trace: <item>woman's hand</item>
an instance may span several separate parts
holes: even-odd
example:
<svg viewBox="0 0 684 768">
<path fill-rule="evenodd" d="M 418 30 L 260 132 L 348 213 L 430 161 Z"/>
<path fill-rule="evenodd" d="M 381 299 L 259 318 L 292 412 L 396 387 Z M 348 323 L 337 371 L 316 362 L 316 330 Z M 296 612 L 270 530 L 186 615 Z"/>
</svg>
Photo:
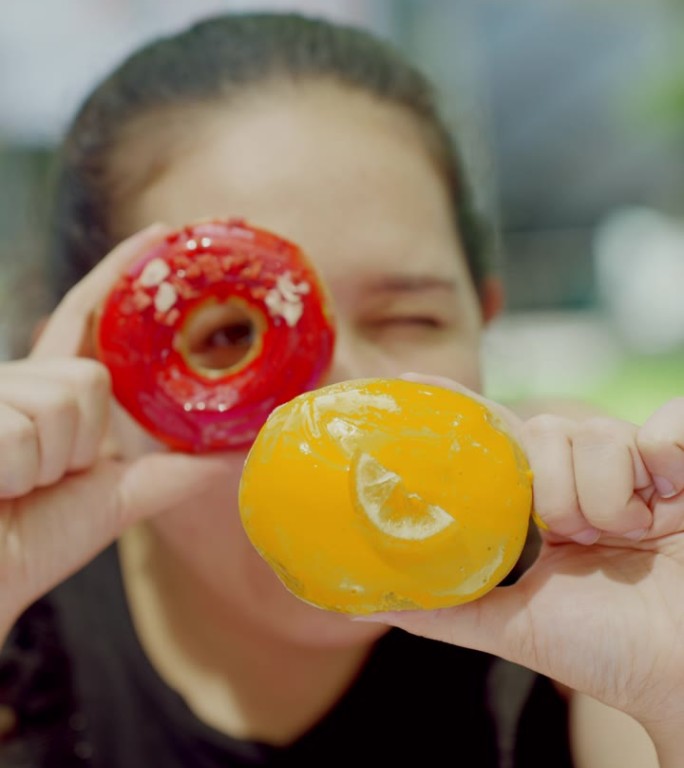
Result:
<svg viewBox="0 0 684 768">
<path fill-rule="evenodd" d="M 49 320 L 28 359 L 0 364 L 0 639 L 25 607 L 102 550 L 129 524 L 195 496 L 202 488 L 227 472 L 226 461 L 220 457 L 202 458 L 166 453 L 151 453 L 132 463 L 118 459 L 115 447 L 106 439 L 111 399 L 109 373 L 100 363 L 82 356 L 90 345 L 92 315 L 123 268 L 165 234 L 165 228 L 156 225 L 123 242 L 68 294 Z"/>
<path fill-rule="evenodd" d="M 534 475 L 535 511 L 540 523 L 543 544 L 538 559 L 514 585 L 497 588 L 475 602 L 434 612 L 399 612 L 373 617 L 421 635 L 495 654 L 543 673 L 561 683 L 626 712 L 642 722 L 653 735 L 680 733 L 684 716 L 684 398 L 668 403 L 640 428 L 626 422 L 604 418 L 575 422 L 546 415 L 523 422 L 494 404 L 487 404 L 503 416 L 526 450 Z"/>
</svg>

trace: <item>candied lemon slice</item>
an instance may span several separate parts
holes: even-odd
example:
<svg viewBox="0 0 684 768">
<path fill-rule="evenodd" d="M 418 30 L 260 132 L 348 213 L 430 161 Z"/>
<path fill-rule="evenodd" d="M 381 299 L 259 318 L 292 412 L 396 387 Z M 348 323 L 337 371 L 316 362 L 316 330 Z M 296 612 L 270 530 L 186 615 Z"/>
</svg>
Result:
<svg viewBox="0 0 684 768">
<path fill-rule="evenodd" d="M 287 588 L 304 601 L 325 609 L 360 614 L 393 609 L 438 608 L 473 600 L 501 582 L 520 557 L 529 525 L 532 502 L 531 474 L 522 450 L 483 403 L 469 396 L 439 387 L 401 380 L 369 379 L 334 384 L 299 396 L 274 410 L 248 453 L 240 485 L 240 514 L 247 535 Z"/>
<path fill-rule="evenodd" d="M 383 466 L 373 457 L 367 454 L 361 454 L 356 468 L 356 481 L 355 485 L 356 497 L 360 507 L 371 522 L 382 534 L 404 540 L 417 541 L 432 537 L 454 524 L 454 518 L 437 505 L 427 503 L 419 494 L 408 492 L 400 475 Z"/>
</svg>

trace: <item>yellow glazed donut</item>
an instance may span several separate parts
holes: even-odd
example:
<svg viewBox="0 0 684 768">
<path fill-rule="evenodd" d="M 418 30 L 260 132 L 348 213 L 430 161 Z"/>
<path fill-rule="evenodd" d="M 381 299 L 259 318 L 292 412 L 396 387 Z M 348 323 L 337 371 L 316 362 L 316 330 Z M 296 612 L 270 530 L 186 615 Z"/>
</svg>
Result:
<svg viewBox="0 0 684 768">
<path fill-rule="evenodd" d="M 502 581 L 518 560 L 527 535 L 532 505 L 532 477 L 523 452 L 490 411 L 476 399 L 441 387 L 396 379 L 369 379 L 340 383 L 300 395 L 272 412 L 248 454 L 240 486 L 240 514 L 249 539 L 290 591 L 303 600 L 324 609 L 356 614 L 405 609 L 431 609 L 455 605 L 478 598 Z"/>
</svg>

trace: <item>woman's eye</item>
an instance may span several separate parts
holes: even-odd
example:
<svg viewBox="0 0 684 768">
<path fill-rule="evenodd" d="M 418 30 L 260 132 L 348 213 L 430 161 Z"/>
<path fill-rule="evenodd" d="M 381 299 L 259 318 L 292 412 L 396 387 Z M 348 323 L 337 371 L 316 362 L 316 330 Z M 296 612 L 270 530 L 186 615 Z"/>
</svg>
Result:
<svg viewBox="0 0 684 768">
<path fill-rule="evenodd" d="M 447 324 L 437 317 L 425 315 L 400 315 L 372 320 L 366 324 L 366 332 L 371 339 L 378 343 L 426 343 L 441 338 Z"/>
<path fill-rule="evenodd" d="M 239 363 L 247 354 L 255 339 L 255 327 L 249 322 L 235 322 L 216 328 L 199 341 L 191 351 L 190 356 L 192 363 L 202 368 L 217 371 L 222 371 Z"/>
<path fill-rule="evenodd" d="M 395 316 L 397 317 L 384 318 L 374 323 L 375 326 L 381 329 L 386 328 L 390 329 L 403 327 L 410 328 L 438 329 L 443 327 L 443 322 L 434 317 L 424 316 Z"/>
<path fill-rule="evenodd" d="M 241 323 L 235 323 L 218 328 L 208 335 L 203 344 L 205 349 L 213 349 L 239 346 L 240 347 L 250 346 L 254 340 L 254 329 L 251 323 L 243 322 Z"/>
</svg>

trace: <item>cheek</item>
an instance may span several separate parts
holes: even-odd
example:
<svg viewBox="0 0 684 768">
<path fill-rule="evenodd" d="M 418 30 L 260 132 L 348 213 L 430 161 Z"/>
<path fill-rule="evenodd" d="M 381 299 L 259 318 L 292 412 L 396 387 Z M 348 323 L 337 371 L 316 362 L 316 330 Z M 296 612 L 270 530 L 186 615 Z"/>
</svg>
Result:
<svg viewBox="0 0 684 768">
<path fill-rule="evenodd" d="M 428 361 L 426 354 L 425 369 L 438 375 L 444 375 L 458 382 L 473 391 L 479 392 L 482 387 L 481 360 L 479 345 L 479 341 L 471 344 L 464 344 L 455 346 L 430 356 Z"/>
<path fill-rule="evenodd" d="M 398 346 L 390 350 L 384 350 L 385 359 L 390 360 L 395 373 L 399 374 L 409 372 L 443 376 L 456 381 L 474 391 L 480 391 L 482 383 L 480 341 L 479 333 L 465 338 L 438 343 Z"/>
<path fill-rule="evenodd" d="M 436 334 L 419 328 L 400 328 L 383 332 L 370 331 L 362 324 L 347 320 L 338 324 L 338 336 L 335 347 L 332 366 L 323 384 L 330 384 L 350 379 L 380 377 L 391 378 L 410 372 L 443 376 L 460 382 L 472 390 L 478 390 L 481 384 L 480 359 L 481 328 L 473 322 L 471 326 Z"/>
</svg>

